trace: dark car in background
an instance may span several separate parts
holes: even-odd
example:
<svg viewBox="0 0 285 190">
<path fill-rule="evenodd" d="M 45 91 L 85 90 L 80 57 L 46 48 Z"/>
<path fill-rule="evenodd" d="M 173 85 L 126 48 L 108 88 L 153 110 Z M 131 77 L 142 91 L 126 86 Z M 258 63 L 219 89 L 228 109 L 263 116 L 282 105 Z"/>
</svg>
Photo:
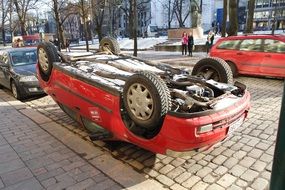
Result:
<svg viewBox="0 0 285 190">
<path fill-rule="evenodd" d="M 37 49 L 35 48 L 28 47 L 30 48 L 13 48 L 0 50 L 0 86 L 3 86 L 11 90 L 15 98 L 20 100 L 31 96 L 44 94 L 43 90 L 39 86 L 38 80 L 36 77 Z"/>
<path fill-rule="evenodd" d="M 210 57 L 217 57 L 221 58 L 227 62 L 231 68 L 234 75 L 240 74 L 255 75 L 264 76 L 279 77 L 284 78 L 285 76 L 285 36 L 283 35 L 244 35 L 240 36 L 233 36 L 224 38 L 220 38 L 210 50 Z"/>
</svg>

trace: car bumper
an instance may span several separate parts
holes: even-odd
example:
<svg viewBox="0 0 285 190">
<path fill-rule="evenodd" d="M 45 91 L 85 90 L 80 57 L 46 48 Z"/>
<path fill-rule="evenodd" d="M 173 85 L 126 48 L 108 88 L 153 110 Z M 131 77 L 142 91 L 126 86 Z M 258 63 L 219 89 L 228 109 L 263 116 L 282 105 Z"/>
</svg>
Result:
<svg viewBox="0 0 285 190">
<path fill-rule="evenodd" d="M 250 94 L 246 91 L 245 96 L 233 105 L 224 109 L 211 114 L 193 118 L 179 118 L 172 116 L 167 115 L 166 117 L 160 133 L 165 140 L 166 144 L 165 147 L 168 147 L 162 152 L 171 155 L 175 155 L 183 153 L 192 153 L 193 151 L 197 152 L 205 150 L 220 142 L 225 140 L 229 137 L 233 135 L 233 131 L 242 126 L 242 124 L 247 116 L 248 111 L 250 107 L 249 101 L 250 99 Z M 198 132 L 201 127 L 208 125 L 212 125 L 212 130 L 205 132 Z"/>
<path fill-rule="evenodd" d="M 31 96 L 45 94 L 43 90 L 39 85 L 39 82 L 38 81 L 34 81 L 32 82 L 19 82 L 19 85 L 21 93 L 25 96 Z"/>
</svg>

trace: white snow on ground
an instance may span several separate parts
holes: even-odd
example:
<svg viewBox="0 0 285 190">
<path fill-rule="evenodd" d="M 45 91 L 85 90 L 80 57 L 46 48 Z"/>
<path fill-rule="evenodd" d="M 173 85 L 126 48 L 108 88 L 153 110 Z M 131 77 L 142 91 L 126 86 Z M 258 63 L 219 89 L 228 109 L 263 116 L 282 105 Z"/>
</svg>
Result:
<svg viewBox="0 0 285 190">
<path fill-rule="evenodd" d="M 165 37 L 153 38 L 138 38 L 138 49 L 141 50 L 145 50 L 153 48 L 156 45 L 168 41 L 167 36 L 163 36 Z M 125 38 L 119 38 L 121 39 L 117 39 L 121 49 L 124 50 L 128 50 L 133 49 L 134 43 L 135 42 L 131 39 Z M 97 40 L 93 40 L 93 45 L 91 41 L 89 42 L 90 46 L 90 48 L 94 49 L 98 49 L 99 47 L 99 41 Z M 83 45 L 78 47 L 85 47 L 85 42 L 79 42 L 80 45 Z"/>
</svg>

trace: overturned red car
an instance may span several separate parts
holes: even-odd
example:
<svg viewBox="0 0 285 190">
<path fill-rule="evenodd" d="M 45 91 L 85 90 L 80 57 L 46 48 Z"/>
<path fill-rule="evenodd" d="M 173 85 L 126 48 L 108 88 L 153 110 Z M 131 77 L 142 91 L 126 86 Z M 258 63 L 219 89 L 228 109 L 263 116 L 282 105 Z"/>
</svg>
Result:
<svg viewBox="0 0 285 190">
<path fill-rule="evenodd" d="M 171 154 L 207 148 L 227 138 L 237 128 L 241 126 L 247 115 L 249 108 L 250 95 L 245 86 L 238 82 L 233 83 L 229 66 L 223 60 L 216 58 L 206 58 L 199 61 L 194 68 L 192 73 L 196 76 L 189 75 L 186 71 L 174 68 L 168 65 L 155 63 L 129 56 L 120 54 L 118 42 L 111 38 L 104 38 L 100 43 L 100 51 L 91 55 L 83 57 L 67 57 L 63 55 L 50 43 L 42 42 L 38 47 L 38 59 L 37 72 L 40 84 L 44 91 L 52 97 L 66 113 L 89 131 L 91 140 L 120 140 L 132 143 L 151 151 L 163 154 Z"/>
</svg>

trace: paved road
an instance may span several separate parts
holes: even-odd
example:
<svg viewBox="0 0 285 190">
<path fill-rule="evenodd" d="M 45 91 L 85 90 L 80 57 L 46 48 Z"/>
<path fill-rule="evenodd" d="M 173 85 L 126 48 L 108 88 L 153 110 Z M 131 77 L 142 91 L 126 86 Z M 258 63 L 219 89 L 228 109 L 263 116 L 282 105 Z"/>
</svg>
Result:
<svg viewBox="0 0 285 190">
<path fill-rule="evenodd" d="M 271 170 L 280 109 L 282 96 L 283 80 L 248 77 L 239 77 L 238 80 L 246 84 L 252 96 L 251 102 L 252 106 L 248 118 L 242 128 L 237 130 L 232 137 L 214 149 L 184 157 L 171 157 L 158 154 L 154 154 L 131 144 L 115 142 L 114 143 L 98 141 L 93 144 L 93 151 L 104 152 L 102 156 L 109 155 L 105 160 L 111 159 L 115 164 L 122 164 L 126 167 L 131 167 L 134 175 L 138 172 L 147 179 L 152 179 L 156 182 L 160 183 L 164 188 L 176 190 L 190 189 L 197 190 L 248 189 L 262 190 L 267 188 L 270 180 Z M 86 132 L 82 129 L 67 116 L 60 109 L 50 97 L 48 96 L 42 98 L 25 102 L 26 109 L 33 110 L 37 113 L 40 113 L 53 122 L 57 126 L 47 127 L 50 135 L 55 136 L 54 132 L 58 127 L 69 131 L 86 141 L 81 141 L 81 146 L 91 143 L 88 138 Z M 90 155 L 86 162 L 96 168 L 100 167 L 102 172 L 113 181 L 117 189 L 123 186 L 120 181 L 112 178 L 108 172 L 104 172 L 106 166 L 98 165 L 93 160 L 98 156 Z M 194 64 L 192 60 L 197 61 L 190 57 L 187 62 Z M 139 189 L 142 187 L 137 187 L 133 184 L 133 189 Z M 63 141 L 63 146 L 67 145 L 68 141 Z M 1 93 L 0 98 L 4 96 L 7 98 L 5 94 Z M 146 184 L 144 188 L 150 188 Z M 181 59 L 178 56 L 174 59 Z M 95 177 L 91 179 L 95 180 Z"/>
</svg>

